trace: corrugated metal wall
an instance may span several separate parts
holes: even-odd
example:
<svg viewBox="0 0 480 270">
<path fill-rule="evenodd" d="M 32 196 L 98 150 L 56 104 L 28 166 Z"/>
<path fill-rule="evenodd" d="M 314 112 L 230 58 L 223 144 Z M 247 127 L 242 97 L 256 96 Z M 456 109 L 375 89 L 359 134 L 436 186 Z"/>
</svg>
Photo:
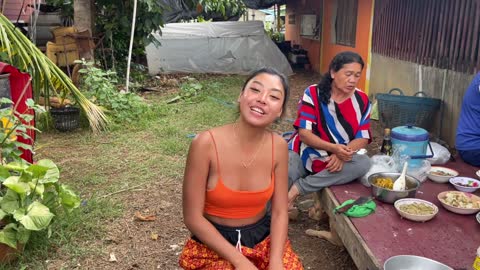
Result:
<svg viewBox="0 0 480 270">
<path fill-rule="evenodd" d="M 376 0 L 374 14 L 372 52 L 398 59 L 435 67 L 473 74 L 480 70 L 480 0 Z"/>
</svg>

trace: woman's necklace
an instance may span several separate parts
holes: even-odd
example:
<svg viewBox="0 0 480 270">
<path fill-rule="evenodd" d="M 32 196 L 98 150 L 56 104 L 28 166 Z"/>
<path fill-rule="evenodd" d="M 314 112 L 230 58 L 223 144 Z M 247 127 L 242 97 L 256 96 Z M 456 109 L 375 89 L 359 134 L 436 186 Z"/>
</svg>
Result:
<svg viewBox="0 0 480 270">
<path fill-rule="evenodd" d="M 256 151 L 251 159 L 246 162 L 242 160 L 241 159 L 241 163 L 244 168 L 248 168 L 255 160 L 258 154 L 262 148 L 264 143 L 265 133 L 264 131 L 262 138 L 260 142 L 257 146 L 258 146 Z M 240 141 L 236 131 L 237 127 L 237 122 L 235 122 L 233 126 L 233 131 L 235 139 L 236 141 L 237 139 L 239 145 Z"/>
</svg>

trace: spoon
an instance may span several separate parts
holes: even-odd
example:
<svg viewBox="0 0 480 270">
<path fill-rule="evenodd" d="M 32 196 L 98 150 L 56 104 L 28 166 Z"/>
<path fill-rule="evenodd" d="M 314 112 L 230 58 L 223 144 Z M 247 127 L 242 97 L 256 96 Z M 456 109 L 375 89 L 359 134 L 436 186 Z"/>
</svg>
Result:
<svg viewBox="0 0 480 270">
<path fill-rule="evenodd" d="M 363 155 L 367 153 L 367 151 L 365 148 L 361 148 L 353 152 L 360 155 Z"/>
<path fill-rule="evenodd" d="M 406 179 L 405 179 L 407 167 L 408 166 L 408 162 L 405 162 L 403 168 L 402 172 L 399 178 L 394 182 L 393 186 L 393 190 L 396 191 L 404 191 L 406 187 Z"/>
</svg>

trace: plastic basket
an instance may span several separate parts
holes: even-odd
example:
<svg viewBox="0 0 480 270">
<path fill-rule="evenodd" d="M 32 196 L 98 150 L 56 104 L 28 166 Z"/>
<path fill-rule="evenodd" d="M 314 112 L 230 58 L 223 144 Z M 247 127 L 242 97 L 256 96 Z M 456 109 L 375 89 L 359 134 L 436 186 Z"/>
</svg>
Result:
<svg viewBox="0 0 480 270">
<path fill-rule="evenodd" d="M 377 94 L 376 97 L 378 103 L 379 119 L 382 126 L 391 128 L 408 124 L 423 128 L 430 131 L 434 122 L 435 115 L 441 104 L 441 100 L 435 98 L 423 97 L 417 96 L 421 94 L 426 95 L 422 92 L 418 92 L 413 95 L 415 96 L 405 96 L 400 88 L 393 88 L 386 94 Z M 398 95 L 392 93 L 396 91 L 400 94 Z"/>
<path fill-rule="evenodd" d="M 63 132 L 67 131 L 71 131 L 79 127 L 79 120 L 80 112 L 79 108 L 73 107 L 64 107 L 60 108 L 51 108 L 50 110 L 50 114 L 51 114 L 54 121 L 54 127 L 58 130 Z"/>
</svg>

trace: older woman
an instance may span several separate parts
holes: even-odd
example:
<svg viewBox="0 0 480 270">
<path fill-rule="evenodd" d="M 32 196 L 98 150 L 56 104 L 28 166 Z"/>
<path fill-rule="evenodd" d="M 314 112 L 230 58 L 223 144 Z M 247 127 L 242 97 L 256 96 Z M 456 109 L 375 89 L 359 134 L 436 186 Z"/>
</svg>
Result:
<svg viewBox="0 0 480 270">
<path fill-rule="evenodd" d="M 357 150 L 366 147 L 370 139 L 370 115 L 371 105 L 367 95 L 357 87 L 364 65 L 362 58 L 357 53 L 346 51 L 336 55 L 331 62 L 328 71 L 322 78 L 319 83 L 308 87 L 298 105 L 298 115 L 294 125 L 296 131 L 292 136 L 289 142 L 289 205 L 291 209 L 296 196 L 318 191 L 325 187 L 348 183 L 365 174 L 370 168 L 369 156 L 356 154 Z"/>
</svg>

